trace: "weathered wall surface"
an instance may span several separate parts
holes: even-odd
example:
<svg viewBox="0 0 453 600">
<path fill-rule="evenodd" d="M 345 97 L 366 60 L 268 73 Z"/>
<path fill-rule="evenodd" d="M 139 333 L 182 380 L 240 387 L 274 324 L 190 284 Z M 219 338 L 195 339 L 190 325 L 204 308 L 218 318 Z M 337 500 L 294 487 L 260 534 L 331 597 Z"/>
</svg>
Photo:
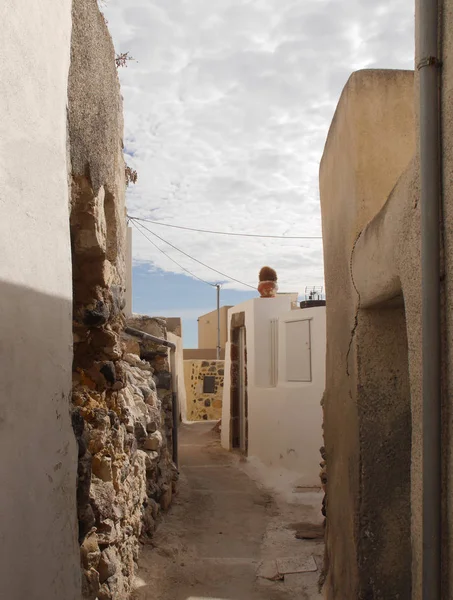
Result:
<svg viewBox="0 0 453 600">
<path fill-rule="evenodd" d="M 415 133 L 413 99 L 413 76 L 411 72 L 366 71 L 353 74 L 344 90 L 331 126 L 321 165 L 320 178 L 327 304 L 326 390 L 324 400 L 324 427 L 328 480 L 327 515 L 327 598 L 411 598 L 411 551 L 410 532 L 411 406 L 409 398 L 409 376 L 415 391 L 418 372 L 417 351 L 419 324 L 417 250 L 417 187 L 410 162 L 415 149 Z M 381 241 L 370 249 L 364 262 L 364 248 L 374 229 Z M 412 292 L 402 295 L 409 278 Z M 404 245 L 407 250 L 402 254 L 397 253 Z"/>
<path fill-rule="evenodd" d="M 160 346 L 150 341 L 140 340 L 140 354 L 141 358 L 151 363 L 155 372 L 155 381 L 159 399 L 162 407 L 162 415 L 165 438 L 167 447 L 171 451 L 173 440 L 172 386 L 172 375 L 170 371 L 169 355 L 168 348 L 164 346 Z M 161 339 L 167 339 L 166 321 L 161 318 L 151 317 L 140 315 L 134 315 L 126 321 L 129 326 L 135 328 Z"/>
<path fill-rule="evenodd" d="M 139 551 L 139 542 L 152 535 L 159 512 L 170 505 L 176 474 L 171 455 L 171 378 L 168 371 L 167 348 L 138 342 L 124 333 L 126 228 L 125 209 L 125 168 L 122 151 L 123 122 L 121 94 L 115 65 L 113 45 L 104 20 L 94 0 L 73 0 L 73 27 L 68 109 L 71 169 L 71 227 L 74 301 L 73 424 L 78 443 L 79 457 L 77 499 L 81 553 L 83 598 L 95 600 L 126 600 L 130 593 Z M 133 317 L 130 324 L 138 329 L 155 329 L 160 337 L 165 337 L 165 323 L 142 317 Z"/>
<path fill-rule="evenodd" d="M 221 418 L 222 414 L 222 403 L 224 379 L 224 361 L 184 360 L 184 375 L 186 390 L 186 403 L 187 401 L 186 417 L 188 421 L 213 420 L 217 420 Z M 215 378 L 215 389 L 214 393 L 203 393 L 203 381 L 206 376 Z"/>
<path fill-rule="evenodd" d="M 442 94 L 441 98 L 442 112 L 442 125 L 443 131 L 442 142 L 443 162 L 442 160 L 443 215 L 444 222 L 443 233 L 445 262 L 444 315 L 445 349 L 446 347 L 444 374 L 445 378 L 444 395 L 443 401 L 444 445 L 443 457 L 444 461 L 444 498 L 443 515 L 446 525 L 444 530 L 447 534 L 444 538 L 444 561 L 443 566 L 445 591 L 450 597 L 453 593 L 453 520 L 451 516 L 453 512 L 453 431 L 452 415 L 453 381 L 452 373 L 453 357 L 453 313 L 452 309 L 453 293 L 453 159 L 453 6 L 451 0 L 445 0 L 442 12 Z"/>
<path fill-rule="evenodd" d="M 80 599 L 80 580 L 76 531 L 76 510 L 75 495 L 77 452 L 70 421 L 71 362 L 72 358 L 71 273 L 67 175 L 66 124 L 67 84 L 70 54 L 71 4 L 70 0 L 29 2 L 6 0 L 0 4 L 2 31 L 0 38 L 0 200 L 0 315 L 0 566 L 1 596 L 11 600 Z"/>
<path fill-rule="evenodd" d="M 422 596 L 422 394 L 422 370 L 420 232 L 419 148 L 416 143 L 413 159 L 388 197 L 386 204 L 364 229 L 354 249 L 351 265 L 352 274 L 362 310 L 358 311 L 355 351 L 357 357 L 356 374 L 365 391 L 364 415 L 368 417 L 364 435 L 370 432 L 369 425 L 376 421 L 393 431 L 395 439 L 383 446 L 389 453 L 398 441 L 398 455 L 407 469 L 408 453 L 411 463 L 410 508 L 405 497 L 404 504 L 388 506 L 385 515 L 395 520 L 394 526 L 377 537 L 375 547 L 386 553 L 385 534 L 398 537 L 397 516 L 404 515 L 404 533 L 400 539 L 407 539 L 408 510 L 411 516 L 412 560 L 412 600 L 420 600 Z M 451 546 L 453 534 L 451 515 L 452 502 L 451 483 L 452 450 L 451 437 L 451 388 L 452 338 L 451 305 L 453 248 L 451 234 L 453 195 L 452 183 L 453 147 L 453 9 L 451 0 L 445 0 L 441 5 L 441 78 L 442 174 L 441 256 L 442 328 L 443 337 L 442 395 L 442 597 L 451 597 L 453 568 Z M 384 421 L 369 402 L 371 385 L 378 372 L 377 365 L 381 368 L 379 388 L 383 411 L 389 409 L 389 416 Z M 415 77 L 415 113 L 414 134 L 419 132 L 418 108 L 419 104 L 418 74 L 416 70 Z M 409 407 L 402 359 L 407 342 L 407 358 L 405 369 L 409 371 L 410 403 Z M 398 476 L 394 453 L 390 453 L 386 464 L 393 477 Z M 387 358 L 393 356 L 391 363 L 378 365 L 374 357 L 383 357 L 384 345 Z M 379 502 L 372 500 L 366 508 L 384 514 Z M 407 480 L 401 472 L 397 490 L 407 489 Z M 420 3 L 416 1 L 416 30 L 419 34 Z M 378 308 L 383 303 L 392 308 L 386 317 Z M 378 319 L 396 320 L 387 332 L 385 322 L 378 323 Z M 408 571 L 411 566 L 400 562 L 400 573 Z M 402 432 L 409 427 L 411 423 L 411 440 Z M 417 39 L 415 63 L 421 58 Z M 399 497 L 393 493 L 393 502 L 401 501 L 404 495 L 400 493 Z M 394 146 L 392 142 L 386 149 L 390 156 Z M 404 340 L 403 319 L 406 325 L 407 340 Z M 381 375 L 386 364 L 387 378 Z M 378 345 L 369 341 L 374 335 Z M 404 302 L 404 312 L 397 304 Z M 332 535 L 339 534 L 342 530 L 337 528 Z M 335 581 L 341 586 L 339 573 Z M 386 579 L 397 583 L 402 579 Z M 329 469 L 329 498 L 330 494 L 330 473 Z M 376 521 L 382 529 L 382 522 Z"/>
</svg>

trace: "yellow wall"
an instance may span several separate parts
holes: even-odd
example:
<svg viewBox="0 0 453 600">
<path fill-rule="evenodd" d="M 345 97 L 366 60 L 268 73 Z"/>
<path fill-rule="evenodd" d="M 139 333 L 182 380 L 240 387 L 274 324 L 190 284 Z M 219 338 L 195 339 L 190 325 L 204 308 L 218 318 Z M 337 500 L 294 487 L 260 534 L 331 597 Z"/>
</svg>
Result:
<svg viewBox="0 0 453 600">
<path fill-rule="evenodd" d="M 187 405 L 186 417 L 188 421 L 215 420 L 220 420 L 222 413 L 222 403 L 224 376 L 224 361 L 184 360 L 184 376 L 186 389 Z M 214 376 L 216 380 L 215 383 L 215 393 L 211 394 L 203 394 L 203 381 L 205 376 Z"/>
<path fill-rule="evenodd" d="M 202 349 L 207 348 L 217 348 L 217 310 L 216 310 L 201 316 L 198 320 L 198 348 Z M 224 306 L 220 308 L 220 347 L 224 349 L 227 339 L 227 317 L 230 306 Z"/>
<path fill-rule="evenodd" d="M 183 351 L 184 360 L 209 360 L 207 361 L 217 360 L 217 352 L 216 348 L 201 348 L 189 349 L 185 348 Z M 225 349 L 221 347 L 220 356 L 220 360 L 225 360 Z"/>
</svg>

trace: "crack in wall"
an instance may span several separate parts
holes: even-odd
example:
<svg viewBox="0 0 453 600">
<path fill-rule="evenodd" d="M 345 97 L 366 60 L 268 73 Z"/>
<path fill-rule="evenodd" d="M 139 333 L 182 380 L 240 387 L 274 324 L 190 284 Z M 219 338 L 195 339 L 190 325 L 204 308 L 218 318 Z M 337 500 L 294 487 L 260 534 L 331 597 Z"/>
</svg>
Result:
<svg viewBox="0 0 453 600">
<path fill-rule="evenodd" d="M 355 314 L 354 319 L 354 323 L 353 327 L 351 331 L 347 354 L 346 357 L 346 372 L 348 377 L 350 377 L 349 364 L 349 359 L 355 335 L 358 325 L 358 318 L 361 305 L 361 301 L 360 294 L 357 287 L 355 283 L 353 272 L 353 258 L 354 252 L 356 245 L 362 234 L 363 230 L 359 232 L 359 233 L 354 242 L 351 252 L 349 264 L 350 270 L 351 280 L 354 288 L 357 294 L 358 300 Z"/>
</svg>

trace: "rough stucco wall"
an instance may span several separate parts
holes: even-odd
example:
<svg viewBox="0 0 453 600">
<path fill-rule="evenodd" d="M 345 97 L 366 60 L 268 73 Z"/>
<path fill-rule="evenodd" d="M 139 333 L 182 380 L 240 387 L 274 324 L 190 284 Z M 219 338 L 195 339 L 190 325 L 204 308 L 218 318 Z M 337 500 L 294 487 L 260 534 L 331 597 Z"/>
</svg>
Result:
<svg viewBox="0 0 453 600">
<path fill-rule="evenodd" d="M 453 313 L 452 309 L 453 289 L 453 237 L 452 233 L 453 215 L 453 2 L 445 0 L 442 15 L 442 90 L 442 117 L 443 137 L 442 142 L 443 162 L 442 167 L 443 179 L 442 183 L 444 196 L 443 209 L 444 229 L 445 283 L 444 293 L 446 310 L 444 315 L 445 323 L 445 341 L 446 351 L 444 372 L 446 383 L 444 390 L 444 411 L 443 415 L 444 431 L 444 517 L 447 525 L 444 529 L 444 541 L 445 561 L 442 569 L 448 580 L 448 589 L 445 581 L 445 594 L 451 596 L 453 592 L 453 520 L 451 516 L 453 512 L 453 448 L 452 437 L 453 429 L 451 401 L 453 397 L 453 378 L 451 374 L 453 362 Z"/>
<path fill-rule="evenodd" d="M 34 3 L 5 0 L 0 4 L 2 31 L 0 38 L 0 203 L 2 214 L 0 222 L 0 315 L 0 487 L 0 568 L 1 596 L 10 600 L 61 600 L 78 600 L 80 596 L 75 495 L 77 452 L 69 417 L 72 349 L 71 314 L 71 279 L 66 140 L 66 112 L 71 26 L 71 1 L 38 0 Z"/>
<path fill-rule="evenodd" d="M 186 402 L 187 410 L 186 417 L 188 421 L 213 420 L 217 420 L 221 418 L 222 414 L 222 402 L 224 379 L 224 361 L 214 361 L 184 360 L 184 376 L 186 388 Z M 215 392 L 212 394 L 203 393 L 203 381 L 205 376 L 211 376 L 215 377 Z"/>
<path fill-rule="evenodd" d="M 125 206 L 125 165 L 122 150 L 123 127 L 122 100 L 115 62 L 115 53 L 109 32 L 95 0 L 75 0 L 73 4 L 73 25 L 70 74 L 68 92 L 68 114 L 70 133 L 70 154 L 73 179 L 72 201 L 73 207 L 84 203 L 84 211 L 72 210 L 72 227 L 81 230 L 88 228 L 94 223 L 90 239 L 73 240 L 80 243 L 86 254 L 90 252 L 89 265 L 75 265 L 74 279 L 75 295 L 79 293 L 77 282 L 81 280 L 81 288 L 86 289 L 86 282 L 96 285 L 100 280 L 107 289 L 117 284 L 118 289 L 113 289 L 121 296 L 120 303 L 124 307 L 126 235 Z M 98 252 L 99 241 L 106 246 Z"/>
<path fill-rule="evenodd" d="M 379 578 L 374 587 L 364 566 L 367 505 L 367 494 L 372 487 L 370 475 L 363 471 L 362 455 L 375 441 L 368 438 L 369 431 L 363 418 L 366 413 L 366 395 L 359 396 L 358 391 L 366 381 L 366 367 L 358 362 L 362 344 L 366 344 L 370 326 L 360 312 L 361 293 L 357 293 L 356 270 L 351 278 L 352 257 L 360 254 L 353 251 L 358 236 L 366 224 L 379 212 L 399 177 L 407 166 L 414 151 L 413 73 L 409 72 L 379 71 L 364 71 L 353 74 L 344 90 L 331 126 L 320 169 L 320 180 L 327 306 L 326 390 L 324 401 L 324 433 L 326 445 L 328 482 L 327 519 L 327 539 L 328 573 L 326 589 L 328 598 L 365 597 L 370 594 L 377 598 L 389 598 L 400 589 L 398 581 L 387 580 L 387 585 Z M 385 434 L 382 428 L 378 429 L 384 444 Z M 382 394 L 391 394 L 390 389 L 384 387 Z M 375 564 L 376 573 L 385 566 Z M 406 591 L 407 580 L 400 583 Z M 408 339 L 409 349 L 413 342 Z"/>
<path fill-rule="evenodd" d="M 412 592 L 414 600 L 421 597 L 422 511 L 422 456 L 421 359 L 421 291 L 419 176 L 419 162 L 417 153 L 400 178 L 383 208 L 363 231 L 355 247 L 351 267 L 362 308 L 375 312 L 380 303 L 391 305 L 404 304 L 404 316 L 406 323 L 408 351 L 407 355 L 410 385 L 410 405 L 405 408 L 411 412 L 411 506 L 412 522 L 411 526 L 412 544 Z M 393 366 L 401 365 L 397 354 Z M 405 447 L 400 441 L 401 450 Z"/>
<path fill-rule="evenodd" d="M 412 600 L 420 600 L 422 596 L 422 475 L 422 367 L 420 239 L 419 170 L 419 154 L 417 145 L 412 163 L 398 182 L 384 208 L 367 227 L 356 248 L 353 267 L 360 294 L 371 306 L 380 295 L 389 297 L 399 278 L 404 299 L 408 342 L 412 425 L 411 503 L 412 521 Z M 451 481 L 451 401 L 452 323 L 448 300 L 451 296 L 453 280 L 451 262 L 453 251 L 451 232 L 453 197 L 452 181 L 453 159 L 453 4 L 450 0 L 444 0 L 440 13 L 442 37 L 441 101 L 442 121 L 442 182 L 443 200 L 442 211 L 443 271 L 442 275 L 443 339 L 444 360 L 442 365 L 443 391 L 442 407 L 443 475 L 443 528 L 442 597 L 450 597 L 453 588 L 452 575 L 453 571 L 451 547 L 452 531 L 451 511 L 452 507 Z M 414 98 L 416 111 L 415 132 L 419 132 L 418 113 L 418 73 L 416 72 Z M 416 1 L 416 32 L 419 33 L 419 2 Z M 416 39 L 416 65 L 420 57 L 418 43 Z"/>
</svg>

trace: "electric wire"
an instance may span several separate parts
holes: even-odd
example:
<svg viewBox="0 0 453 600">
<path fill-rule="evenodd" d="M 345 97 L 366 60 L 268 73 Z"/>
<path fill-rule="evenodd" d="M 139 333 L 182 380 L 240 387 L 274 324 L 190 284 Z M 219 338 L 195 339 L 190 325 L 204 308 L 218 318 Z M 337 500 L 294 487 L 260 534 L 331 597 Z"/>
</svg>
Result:
<svg viewBox="0 0 453 600">
<path fill-rule="evenodd" d="M 167 244 L 171 247 L 189 258 L 194 261 L 231 281 L 235 282 L 255 290 L 255 287 L 239 280 L 220 271 L 214 268 L 199 260 L 177 247 L 160 236 L 148 228 L 144 224 L 139 223 L 140 226 L 163 242 Z"/>
<path fill-rule="evenodd" d="M 215 288 L 215 284 L 210 283 L 199 277 L 184 267 L 158 246 L 138 227 L 131 218 L 130 222 L 137 230 L 140 233 L 158 250 L 169 259 L 175 263 L 179 267 L 193 277 L 210 286 Z"/>
<path fill-rule="evenodd" d="M 257 238 L 289 239 L 287 240 L 296 239 L 322 239 L 322 236 L 293 236 L 271 235 L 267 235 L 232 232 L 224 232 L 212 230 L 207 230 L 194 228 L 156 221 L 149 219 L 135 217 L 128 215 L 128 219 L 133 220 L 147 222 L 156 225 L 162 226 L 195 232 L 212 234 L 230 236 L 235 236 Z"/>
<path fill-rule="evenodd" d="M 183 269 L 183 267 L 162 250 L 153 242 L 146 236 L 140 228 L 142 228 L 144 229 L 163 242 L 192 260 L 227 279 L 228 280 L 233 281 L 249 288 L 255 290 L 255 287 L 239 280 L 224 273 L 214 268 L 199 260 L 177 247 L 160 236 L 151 230 L 141 223 L 133 223 L 137 220 L 133 217 L 129 217 L 131 222 L 135 225 L 135 227 L 145 235 L 149 241 L 169 258 L 179 266 Z M 194 275 L 191 273 L 189 273 L 204 282 L 215 287 L 215 284 L 209 283 Z M 188 271 L 187 268 L 183 270 Z M 138 229 L 138 224 L 140 227 Z"/>
</svg>

